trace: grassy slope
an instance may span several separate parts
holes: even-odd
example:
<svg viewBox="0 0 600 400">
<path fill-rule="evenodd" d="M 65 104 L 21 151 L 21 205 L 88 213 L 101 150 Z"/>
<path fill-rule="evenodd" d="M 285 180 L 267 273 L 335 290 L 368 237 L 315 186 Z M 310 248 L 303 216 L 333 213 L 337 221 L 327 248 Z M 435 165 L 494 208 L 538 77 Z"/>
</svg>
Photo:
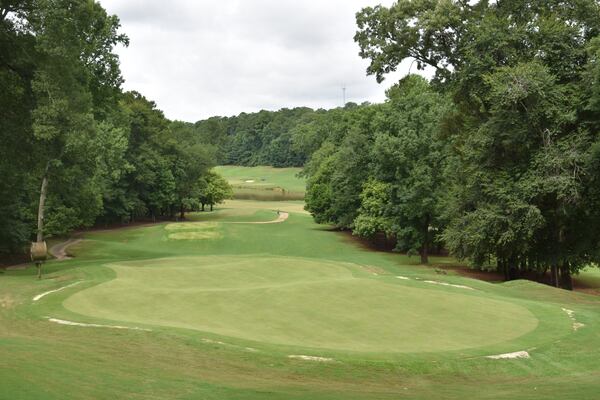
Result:
<svg viewBox="0 0 600 400">
<path fill-rule="evenodd" d="M 305 190 L 305 180 L 296 175 L 302 170 L 299 168 L 277 168 L 266 166 L 251 167 L 229 166 L 220 166 L 215 168 L 217 172 L 227 179 L 229 183 L 233 186 L 236 198 L 245 199 L 268 200 L 277 200 L 282 199 L 297 200 L 303 198 Z"/>
<path fill-rule="evenodd" d="M 0 399 L 124 398 L 155 399 L 169 398 L 238 399 L 268 398 L 273 399 L 435 398 L 524 399 L 552 398 L 594 399 L 600 391 L 600 368 L 597 361 L 600 351 L 600 303 L 596 297 L 562 291 L 524 281 L 495 285 L 454 276 L 439 276 L 431 269 L 415 265 L 417 260 L 395 255 L 370 252 L 357 247 L 344 236 L 315 225 L 306 214 L 294 213 L 285 223 L 269 225 L 224 225 L 222 240 L 165 240 L 165 225 L 89 234 L 88 240 L 72 251 L 79 257 L 69 261 L 47 263 L 47 278 L 39 282 L 33 279 L 34 271 L 11 271 L 0 276 Z M 285 356 L 309 349 L 280 344 L 258 343 L 243 337 L 223 337 L 210 332 L 153 325 L 151 332 L 61 326 L 47 322 L 43 317 L 50 316 L 84 322 L 115 323 L 111 320 L 77 314 L 63 307 L 64 300 L 86 288 L 92 291 L 120 282 L 114 279 L 120 271 L 105 264 L 129 262 L 128 272 L 140 260 L 170 257 L 211 255 L 261 257 L 268 254 L 271 260 L 293 257 L 316 262 L 321 259 L 333 262 L 334 276 L 338 276 L 339 263 L 361 264 L 365 271 L 352 271 L 367 280 L 407 291 L 391 291 L 403 298 L 393 299 L 414 310 L 415 315 L 427 315 L 432 305 L 449 307 L 448 313 L 460 319 L 461 307 L 467 312 L 468 305 L 456 307 L 453 303 L 467 296 L 460 289 L 430 285 L 423 291 L 424 282 L 398 280 L 395 275 L 433 279 L 472 286 L 477 289 L 472 299 L 494 307 L 494 301 L 507 302 L 518 309 L 525 308 L 540 321 L 535 330 L 517 338 L 479 348 L 421 353 L 374 354 L 349 352 L 338 349 L 322 350 L 317 354 L 337 358 L 335 363 L 317 363 L 290 359 Z M 274 212 L 265 210 L 256 215 L 250 211 L 261 207 L 256 203 L 233 202 L 229 209 L 212 214 L 199 214 L 196 219 L 225 222 L 246 218 L 250 220 L 274 219 Z M 533 358 L 527 360 L 487 360 L 481 355 L 529 349 Z M 85 280 L 81 284 L 50 295 L 35 303 L 30 300 L 36 294 L 63 286 L 76 280 Z M 345 301 L 355 292 L 364 302 L 373 302 L 377 291 L 360 289 L 340 296 Z M 587 325 L 574 333 L 562 307 L 574 310 L 577 320 Z M 231 284 L 247 285 L 253 274 L 235 280 L 236 271 L 231 271 Z M 227 271 L 205 278 L 227 283 Z M 172 279 L 202 283 L 197 274 Z M 322 302 L 300 295 L 298 302 L 312 301 L 316 311 Z M 151 288 L 157 288 L 158 274 L 146 277 Z M 367 333 L 369 343 L 377 343 L 377 328 Z M 430 322 L 425 319 L 414 335 L 427 331 Z M 221 316 L 228 330 L 235 328 L 235 322 Z M 301 203 L 286 203 L 281 208 L 300 209 Z M 443 341 L 445 332 L 441 329 L 431 343 Z M 369 310 L 354 310 L 348 303 L 347 312 L 363 314 Z M 436 303 L 425 297 L 432 293 L 440 297 Z M 325 301 L 332 302 L 335 296 L 325 291 Z M 147 297 L 147 303 L 160 302 L 161 298 Z M 181 315 L 180 310 L 174 310 L 171 319 Z M 391 306 L 403 313 L 408 312 L 395 304 Z M 259 352 L 248 351 L 245 347 L 257 347 Z M 194 303 L 189 313 L 199 312 Z M 204 311 L 216 312 L 203 303 Z M 421 292 L 421 300 L 410 297 Z M 140 286 L 139 275 L 133 279 Z M 440 314 L 440 319 L 453 317 Z M 480 311 L 484 317 L 490 310 Z M 356 343 L 357 336 L 348 336 Z M 233 305 L 230 298 L 224 304 Z"/>
</svg>

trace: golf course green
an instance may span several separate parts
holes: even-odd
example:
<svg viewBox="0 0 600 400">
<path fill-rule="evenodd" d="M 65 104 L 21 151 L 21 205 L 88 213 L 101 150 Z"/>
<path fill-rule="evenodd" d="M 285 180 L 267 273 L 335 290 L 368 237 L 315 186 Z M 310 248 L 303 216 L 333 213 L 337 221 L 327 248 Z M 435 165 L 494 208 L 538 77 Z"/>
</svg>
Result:
<svg viewBox="0 0 600 400">
<path fill-rule="evenodd" d="M 449 273 L 441 275 L 435 266 L 455 262 L 448 258 L 433 258 L 433 267 L 419 265 L 417 257 L 368 250 L 343 233 L 315 224 L 300 201 L 272 202 L 233 200 L 211 212 L 191 214 L 186 222 L 167 222 L 120 229 L 88 232 L 66 251 L 75 258 L 47 263 L 45 279 L 36 281 L 34 268 L 8 270 L 0 276 L 0 399 L 106 399 L 113 398 L 154 399 L 174 398 L 187 399 L 401 399 L 532 399 L 536 398 L 593 399 L 600 391 L 600 335 L 600 297 L 561 290 L 527 281 L 493 284 Z"/>
<path fill-rule="evenodd" d="M 67 299 L 64 304 L 68 310 L 85 315 L 113 320 L 195 329 L 227 336 L 267 343 L 352 351 L 403 352 L 453 350 L 507 341 L 533 330 L 537 325 L 537 319 L 525 308 L 505 302 L 482 298 L 472 305 L 472 298 L 468 295 L 388 283 L 383 279 L 374 279 L 356 265 L 294 258 L 225 256 L 220 257 L 170 258 L 108 265 L 116 274 L 116 279 L 82 291 Z"/>
</svg>

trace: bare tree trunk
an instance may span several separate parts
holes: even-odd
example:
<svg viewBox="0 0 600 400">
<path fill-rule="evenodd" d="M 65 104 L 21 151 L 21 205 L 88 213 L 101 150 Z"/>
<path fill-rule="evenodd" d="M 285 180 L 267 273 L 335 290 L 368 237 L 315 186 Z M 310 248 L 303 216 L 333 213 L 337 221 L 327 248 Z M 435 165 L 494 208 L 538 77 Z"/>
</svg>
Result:
<svg viewBox="0 0 600 400">
<path fill-rule="evenodd" d="M 213 209 L 213 205 L 211 202 L 210 206 L 210 210 L 212 213 Z"/>
<path fill-rule="evenodd" d="M 182 219 L 182 221 L 185 217 L 185 208 L 183 204 L 183 202 L 180 206 L 180 219 Z"/>
<path fill-rule="evenodd" d="M 573 290 L 573 285 L 572 278 L 570 270 L 570 266 L 568 262 L 564 262 L 560 269 L 560 286 L 564 289 L 569 290 Z"/>
<path fill-rule="evenodd" d="M 44 238 L 44 225 L 45 203 L 47 195 L 48 177 L 48 167 L 46 167 L 42 181 L 38 210 L 37 229 L 36 241 L 39 243 L 43 242 Z M 36 263 L 38 274 L 38 279 L 41 279 L 42 275 L 42 261 L 37 261 Z"/>
<path fill-rule="evenodd" d="M 428 264 L 429 242 L 429 223 L 430 219 L 428 215 L 425 220 L 425 222 L 423 226 L 423 242 L 420 253 L 421 259 L 421 264 Z"/>
<path fill-rule="evenodd" d="M 428 264 L 428 243 L 429 242 L 425 241 L 422 246 L 420 254 L 421 262 L 421 264 Z"/>
<path fill-rule="evenodd" d="M 37 230 L 37 242 L 42 242 L 43 240 L 44 217 L 45 209 L 45 203 L 47 195 L 47 188 L 48 184 L 47 171 L 43 178 L 41 187 L 39 205 L 38 209 Z"/>
<path fill-rule="evenodd" d="M 551 277 L 551 285 L 555 287 L 558 287 L 559 282 L 558 281 L 558 266 L 555 264 L 554 263 L 551 267 L 550 271 Z"/>
</svg>

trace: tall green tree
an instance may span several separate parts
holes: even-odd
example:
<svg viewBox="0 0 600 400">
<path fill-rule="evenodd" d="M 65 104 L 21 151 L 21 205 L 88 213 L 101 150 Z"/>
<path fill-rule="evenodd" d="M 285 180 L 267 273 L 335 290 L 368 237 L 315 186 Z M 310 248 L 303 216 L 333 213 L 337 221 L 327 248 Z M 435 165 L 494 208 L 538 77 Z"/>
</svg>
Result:
<svg viewBox="0 0 600 400">
<path fill-rule="evenodd" d="M 376 191 L 372 191 L 373 185 L 365 187 L 362 197 L 361 213 L 355 221 L 356 233 L 362 236 L 366 216 L 385 218 L 386 233 L 397 240 L 397 250 L 421 254 L 421 263 L 428 263 L 428 255 L 436 236 L 441 230 L 439 215 L 439 201 L 445 189 L 443 173 L 447 151 L 445 142 L 441 134 L 442 119 L 449 109 L 449 103 L 445 98 L 434 91 L 425 79 L 415 75 L 409 75 L 388 91 L 388 101 L 383 111 L 383 123 L 376 135 L 371 154 L 371 175 L 385 186 L 387 200 L 383 209 L 378 209 L 374 216 L 370 211 L 370 207 L 365 207 L 371 200 L 371 194 L 377 198 L 382 195 Z"/>
<path fill-rule="evenodd" d="M 368 71 L 381 81 L 386 73 L 394 70 L 405 59 L 415 59 L 419 68 L 434 68 L 437 87 L 452 94 L 458 110 L 450 124 L 454 129 L 450 136 L 453 152 L 448 172 L 449 196 L 445 205 L 448 228 L 444 234 L 448 247 L 459 256 L 469 258 L 477 265 L 493 260 L 510 277 L 517 277 L 520 271 L 551 268 L 553 283 L 569 288 L 571 273 L 589 262 L 597 244 L 598 232 L 593 226 L 580 230 L 579 218 L 585 214 L 596 214 L 589 207 L 591 194 L 589 177 L 592 173 L 590 144 L 596 141 L 597 130 L 591 129 L 589 103 L 580 95 L 586 92 L 585 75 L 589 73 L 590 47 L 600 32 L 600 5 L 594 0 L 581 1 L 473 2 L 430 0 L 402 0 L 389 7 L 366 8 L 357 14 L 358 32 L 355 38 L 361 48 L 361 55 L 371 61 Z M 582 240 L 585 235 L 594 240 Z"/>
<path fill-rule="evenodd" d="M 199 199 L 203 212 L 206 204 L 210 206 L 210 211 L 213 211 L 213 206 L 233 197 L 233 189 L 223 177 L 213 171 L 209 171 L 199 182 Z"/>
</svg>

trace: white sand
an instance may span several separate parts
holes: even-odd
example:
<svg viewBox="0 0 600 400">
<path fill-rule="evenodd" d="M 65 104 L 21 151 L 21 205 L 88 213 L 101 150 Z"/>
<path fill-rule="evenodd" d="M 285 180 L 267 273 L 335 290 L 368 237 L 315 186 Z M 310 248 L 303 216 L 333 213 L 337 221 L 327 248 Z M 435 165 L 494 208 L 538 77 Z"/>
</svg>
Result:
<svg viewBox="0 0 600 400">
<path fill-rule="evenodd" d="M 315 356 L 301 355 L 289 355 L 288 358 L 299 359 L 309 361 L 325 362 L 329 362 L 334 361 L 332 358 L 328 358 Z"/>
<path fill-rule="evenodd" d="M 45 296 L 49 294 L 57 292 L 62 290 L 76 285 L 82 282 L 83 281 L 78 281 L 60 288 L 48 291 L 35 296 L 32 300 L 34 301 L 34 302 L 39 300 Z"/>
<path fill-rule="evenodd" d="M 452 284 L 444 282 L 428 280 L 424 280 L 423 282 L 431 284 L 453 287 L 457 288 L 470 290 L 474 290 L 474 289 L 468 286 L 462 285 Z"/>
<path fill-rule="evenodd" d="M 562 308 L 562 309 L 572 321 L 572 327 L 573 331 L 576 331 L 586 326 L 584 324 L 576 321 L 575 314 L 576 313 L 572 310 L 564 308 Z"/>
<path fill-rule="evenodd" d="M 146 331 L 151 331 L 150 329 L 146 329 L 137 327 L 130 327 L 115 325 L 109 325 L 93 324 L 83 323 L 65 320 L 53 318 L 48 318 L 49 321 L 63 325 L 73 326 L 86 327 L 106 328 L 119 329 L 133 330 Z"/>
<path fill-rule="evenodd" d="M 280 212 L 277 219 L 271 221 L 255 222 L 223 222 L 221 223 L 228 224 L 266 224 L 281 223 L 288 219 L 289 215 L 289 213 L 285 212 Z"/>
<path fill-rule="evenodd" d="M 518 351 L 516 352 L 508 353 L 496 355 L 486 356 L 486 358 L 493 359 L 516 359 L 525 358 L 527 359 L 531 357 L 527 351 Z"/>
</svg>

